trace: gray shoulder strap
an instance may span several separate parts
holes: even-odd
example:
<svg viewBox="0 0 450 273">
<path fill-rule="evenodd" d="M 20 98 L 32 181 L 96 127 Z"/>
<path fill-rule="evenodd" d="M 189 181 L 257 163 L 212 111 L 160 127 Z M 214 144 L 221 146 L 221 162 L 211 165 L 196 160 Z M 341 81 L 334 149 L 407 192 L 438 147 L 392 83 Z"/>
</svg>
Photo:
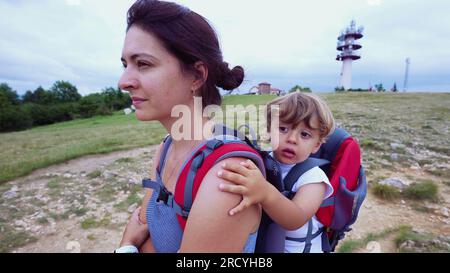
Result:
<svg viewBox="0 0 450 273">
<path fill-rule="evenodd" d="M 311 158 L 309 158 L 303 162 L 295 165 L 289 172 L 284 179 L 285 190 L 291 191 L 294 185 L 301 176 L 302 175 L 309 170 L 315 167 L 320 166 L 318 167 L 328 164 L 329 162 L 328 160 L 315 158 L 309 157 Z"/>
<path fill-rule="evenodd" d="M 168 150 L 172 142 L 172 139 L 170 135 L 167 135 L 163 143 L 163 148 L 160 155 L 159 164 L 157 171 L 161 174 L 165 164 L 165 161 Z"/>
</svg>

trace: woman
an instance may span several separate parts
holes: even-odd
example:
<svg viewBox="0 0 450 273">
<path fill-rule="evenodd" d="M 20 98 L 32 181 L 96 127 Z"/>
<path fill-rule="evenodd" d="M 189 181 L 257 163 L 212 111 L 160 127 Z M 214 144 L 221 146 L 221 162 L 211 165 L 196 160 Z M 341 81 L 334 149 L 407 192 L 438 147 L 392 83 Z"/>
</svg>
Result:
<svg viewBox="0 0 450 273">
<path fill-rule="evenodd" d="M 201 97 L 203 107 L 221 104 L 221 97 L 217 86 L 229 91 L 236 88 L 243 82 L 244 70 L 238 66 L 231 70 L 223 60 L 216 34 L 204 18 L 196 13 L 174 3 L 159 1 L 139 0 L 128 10 L 128 26 L 122 54 L 122 60 L 124 71 L 119 83 L 120 88 L 129 92 L 136 110 L 136 117 L 142 121 L 159 121 L 170 135 L 177 118 L 171 116 L 172 109 L 178 105 L 187 106 L 190 110 L 192 121 L 200 119 L 203 127 L 209 120 L 198 111 L 194 111 L 194 97 Z M 254 206 L 240 214 L 232 217 L 227 214 L 229 210 L 239 204 L 242 197 L 220 191 L 218 185 L 227 182 L 217 176 L 223 162 L 238 163 L 247 159 L 234 157 L 223 160 L 210 169 L 203 180 L 192 207 L 181 239 L 175 242 L 176 247 L 166 247 L 165 240 L 169 241 L 176 237 L 170 230 L 164 231 L 166 220 L 152 210 L 155 205 L 154 190 L 147 189 L 141 208 L 134 213 L 125 230 L 120 247 L 116 252 L 136 252 L 137 247 L 143 252 L 241 252 L 252 248 L 254 240 L 250 240 L 258 228 L 261 211 L 258 206 Z M 177 139 L 175 136 L 166 157 L 164 167 L 160 173 L 161 181 L 169 192 L 174 193 L 177 177 L 184 163 L 212 134 L 201 132 L 201 139 Z M 155 158 L 155 167 L 159 164 L 162 144 Z M 194 122 L 191 122 L 190 132 L 196 135 Z"/>
</svg>

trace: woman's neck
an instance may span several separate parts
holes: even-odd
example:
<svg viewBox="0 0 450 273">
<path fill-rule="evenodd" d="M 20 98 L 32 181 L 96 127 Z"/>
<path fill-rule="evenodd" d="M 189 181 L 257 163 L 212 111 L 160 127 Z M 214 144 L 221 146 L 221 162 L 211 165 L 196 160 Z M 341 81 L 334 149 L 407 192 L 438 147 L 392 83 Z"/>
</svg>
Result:
<svg viewBox="0 0 450 273">
<path fill-rule="evenodd" d="M 172 117 L 166 120 L 161 120 L 160 122 L 165 128 L 167 132 L 171 135 L 172 139 L 172 144 L 176 150 L 183 150 L 183 148 L 191 148 L 192 146 L 200 143 L 204 140 L 213 137 L 212 129 L 214 125 L 214 121 L 208 118 L 200 116 L 196 116 L 192 115 L 188 121 L 189 117 L 183 117 L 177 118 Z"/>
</svg>

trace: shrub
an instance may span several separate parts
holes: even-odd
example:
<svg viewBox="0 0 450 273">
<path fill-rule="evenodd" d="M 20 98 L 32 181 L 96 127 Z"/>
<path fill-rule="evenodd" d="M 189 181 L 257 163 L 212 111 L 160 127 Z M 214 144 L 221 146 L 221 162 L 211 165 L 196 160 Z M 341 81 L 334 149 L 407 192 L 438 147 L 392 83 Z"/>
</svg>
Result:
<svg viewBox="0 0 450 273">
<path fill-rule="evenodd" d="M 396 188 L 392 186 L 388 185 L 384 185 L 382 184 L 376 183 L 372 188 L 373 193 L 377 196 L 383 199 L 390 200 L 396 199 L 396 198 L 400 197 L 401 191 Z"/>
<path fill-rule="evenodd" d="M 410 186 L 406 188 L 404 192 L 405 196 L 412 199 L 423 200 L 429 200 L 436 201 L 438 196 L 438 186 L 432 181 L 427 181 L 416 183 L 411 184 Z"/>
<path fill-rule="evenodd" d="M 27 129 L 32 127 L 33 122 L 31 117 L 29 113 L 21 107 L 17 106 L 9 105 L 0 109 L 0 132 L 7 132 Z"/>
</svg>

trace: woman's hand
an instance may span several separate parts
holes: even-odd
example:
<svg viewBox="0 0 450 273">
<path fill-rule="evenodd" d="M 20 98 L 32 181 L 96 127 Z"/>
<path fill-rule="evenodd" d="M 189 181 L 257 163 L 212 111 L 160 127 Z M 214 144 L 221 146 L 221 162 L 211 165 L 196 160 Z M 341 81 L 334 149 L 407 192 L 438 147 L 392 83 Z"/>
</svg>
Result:
<svg viewBox="0 0 450 273">
<path fill-rule="evenodd" d="M 139 214 L 142 207 L 138 207 L 133 213 L 125 229 L 122 240 L 119 246 L 131 245 L 135 246 L 139 248 L 147 239 L 149 236 L 148 228 L 147 224 L 141 222 L 139 218 Z"/>
<path fill-rule="evenodd" d="M 239 205 L 229 211 L 229 215 L 233 215 L 255 204 L 262 204 L 266 200 L 269 193 L 268 185 L 271 185 L 266 180 L 259 169 L 251 160 L 247 160 L 240 163 L 241 164 L 229 163 L 224 163 L 222 166 L 223 170 L 219 171 L 218 176 L 223 179 L 235 184 L 237 185 L 231 185 L 219 184 L 219 190 L 226 192 L 242 195 L 243 198 Z"/>
</svg>

